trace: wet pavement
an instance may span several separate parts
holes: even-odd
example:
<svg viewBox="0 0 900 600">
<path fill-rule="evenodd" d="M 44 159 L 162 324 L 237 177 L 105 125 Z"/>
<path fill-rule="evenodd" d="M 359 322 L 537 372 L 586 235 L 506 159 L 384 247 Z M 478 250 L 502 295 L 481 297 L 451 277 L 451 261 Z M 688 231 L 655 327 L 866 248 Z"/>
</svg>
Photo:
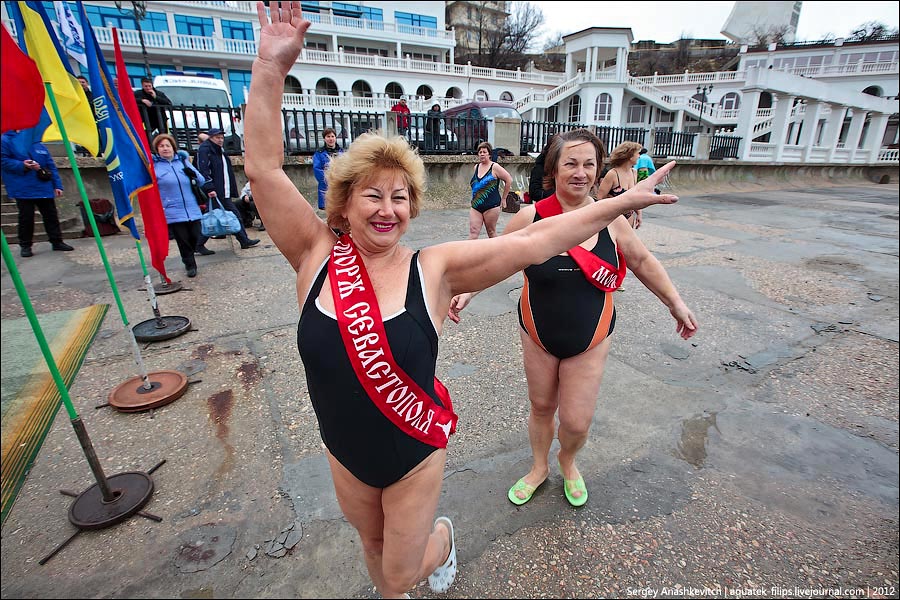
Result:
<svg viewBox="0 0 900 600">
<path fill-rule="evenodd" d="M 676 206 L 649 208 L 639 235 L 662 262 L 701 324 L 700 334 L 685 343 L 663 305 L 631 275 L 617 296 L 617 327 L 589 441 L 578 461 L 591 498 L 580 510 L 568 506 L 556 471 L 522 508 L 508 503 L 506 489 L 529 469 L 528 406 L 515 307 L 522 281 L 517 275 L 476 297 L 460 325 L 445 324 L 437 371 L 453 393 L 461 424 L 451 443 L 439 512 L 454 520 L 461 572 L 447 597 L 898 597 L 898 185 L 859 185 L 775 190 L 676 190 L 683 198 Z M 76 252 L 56 253 L 37 243 L 33 259 L 16 258 L 38 312 L 112 304 L 71 391 L 107 475 L 165 464 L 152 474 L 156 489 L 145 510 L 164 519 L 158 523 L 137 516 L 108 529 L 82 533 L 43 567 L 37 562 L 76 531 L 66 518 L 71 499 L 58 490 L 83 491 L 94 482 L 64 410 L 57 418 L 2 530 L 2 598 L 207 598 L 376 597 L 363 566 L 360 543 L 338 509 L 294 341 L 298 314 L 292 271 L 266 236 L 261 245 L 244 251 L 229 239 L 209 242 L 216 255 L 198 258 L 198 278 L 185 279 L 173 244 L 167 267 L 189 289 L 159 297 L 162 314 L 187 316 L 194 330 L 175 339 L 140 345 L 147 370 L 182 370 L 192 382 L 182 399 L 153 411 L 127 415 L 102 406 L 112 388 L 138 372 L 93 239 L 75 240 Z M 134 244 L 126 235 L 103 238 L 131 325 L 151 317 Z M 410 226 L 406 242 L 413 247 L 467 237 L 467 208 L 425 210 Z M 4 266 L 2 280 L 2 318 L 18 318 L 24 314 Z M 421 583 L 411 596 L 436 597 Z"/>
</svg>

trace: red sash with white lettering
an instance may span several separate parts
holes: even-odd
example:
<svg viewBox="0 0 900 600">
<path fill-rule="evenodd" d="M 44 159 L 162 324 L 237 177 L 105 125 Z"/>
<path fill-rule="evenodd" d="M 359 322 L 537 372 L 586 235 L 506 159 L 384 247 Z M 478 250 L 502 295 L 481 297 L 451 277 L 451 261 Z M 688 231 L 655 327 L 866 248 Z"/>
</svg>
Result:
<svg viewBox="0 0 900 600">
<path fill-rule="evenodd" d="M 349 235 L 343 234 L 333 247 L 328 273 L 340 332 L 348 356 L 359 381 L 369 397 L 382 413 L 403 432 L 424 443 L 439 448 L 446 448 L 450 434 L 455 432 L 458 416 L 454 414 L 449 393 L 444 385 L 435 377 L 434 382 L 435 391 L 444 406 L 440 406 L 397 365 L 390 349 L 377 300 L 363 262 Z"/>
<path fill-rule="evenodd" d="M 584 276 L 590 283 L 602 291 L 611 292 L 619 288 L 626 274 L 626 264 L 624 256 L 616 245 L 616 249 L 619 266 L 618 268 L 578 245 L 568 251 L 569 255 L 581 269 Z M 555 194 L 554 194 L 534 204 L 537 214 L 544 218 L 562 214 L 562 208 Z"/>
</svg>

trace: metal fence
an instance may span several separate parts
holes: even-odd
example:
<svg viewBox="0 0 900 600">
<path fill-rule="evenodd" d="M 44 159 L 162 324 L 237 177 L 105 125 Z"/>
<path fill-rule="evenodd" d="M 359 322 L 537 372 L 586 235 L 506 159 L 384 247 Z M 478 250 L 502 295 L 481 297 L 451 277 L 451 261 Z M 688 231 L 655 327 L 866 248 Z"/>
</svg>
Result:
<svg viewBox="0 0 900 600">
<path fill-rule="evenodd" d="M 697 134 L 656 130 L 654 136 L 654 142 L 652 155 L 656 157 L 694 157 L 696 152 L 695 145 Z"/>
<path fill-rule="evenodd" d="M 739 159 L 739 148 L 742 138 L 739 136 L 715 135 L 711 138 L 709 158 L 713 160 L 732 159 Z"/>
</svg>

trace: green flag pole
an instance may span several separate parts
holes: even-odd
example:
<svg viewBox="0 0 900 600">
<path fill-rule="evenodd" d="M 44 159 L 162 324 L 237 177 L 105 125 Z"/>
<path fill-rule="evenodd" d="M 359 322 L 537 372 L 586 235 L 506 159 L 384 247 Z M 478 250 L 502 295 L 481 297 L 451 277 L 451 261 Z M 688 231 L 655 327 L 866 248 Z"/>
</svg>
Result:
<svg viewBox="0 0 900 600">
<path fill-rule="evenodd" d="M 44 335 L 8 245 L 5 234 L 2 234 L 2 254 L 40 348 L 60 395 L 78 439 L 101 491 L 104 501 L 109 502 L 114 500 L 114 496 L 84 425 L 71 400 L 67 388 Z"/>
<path fill-rule="evenodd" d="M 138 367 L 143 384 L 143 389 L 149 391 L 153 388 L 143 362 L 139 347 L 132 331 L 120 297 L 117 285 L 110 266 L 84 185 L 69 139 L 50 83 L 44 82 L 46 91 L 52 107 L 55 118 L 55 122 L 61 134 L 63 143 L 67 153 L 85 210 L 88 217 L 101 258 L 117 304 L 124 327 L 128 334 L 130 340 L 135 361 Z M 146 269 L 141 256 L 141 262 L 146 276 Z M 140 246 L 137 247 L 140 253 Z"/>
</svg>

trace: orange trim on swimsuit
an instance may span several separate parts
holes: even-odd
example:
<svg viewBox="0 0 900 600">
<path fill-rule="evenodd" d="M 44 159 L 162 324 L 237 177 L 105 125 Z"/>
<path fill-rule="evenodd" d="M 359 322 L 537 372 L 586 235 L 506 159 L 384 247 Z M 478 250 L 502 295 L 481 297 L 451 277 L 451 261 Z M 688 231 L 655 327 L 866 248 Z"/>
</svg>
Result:
<svg viewBox="0 0 900 600">
<path fill-rule="evenodd" d="M 520 304 L 522 311 L 522 318 L 526 331 L 531 339 L 540 346 L 542 350 L 547 351 L 540 339 L 537 332 L 530 304 L 529 295 L 529 284 L 528 277 L 524 275 L 524 282 L 523 289 L 520 300 Z"/>
<path fill-rule="evenodd" d="M 605 292 L 604 304 L 598 324 L 590 343 L 585 351 L 592 349 L 609 335 L 609 329 L 614 309 L 613 292 Z"/>
</svg>

